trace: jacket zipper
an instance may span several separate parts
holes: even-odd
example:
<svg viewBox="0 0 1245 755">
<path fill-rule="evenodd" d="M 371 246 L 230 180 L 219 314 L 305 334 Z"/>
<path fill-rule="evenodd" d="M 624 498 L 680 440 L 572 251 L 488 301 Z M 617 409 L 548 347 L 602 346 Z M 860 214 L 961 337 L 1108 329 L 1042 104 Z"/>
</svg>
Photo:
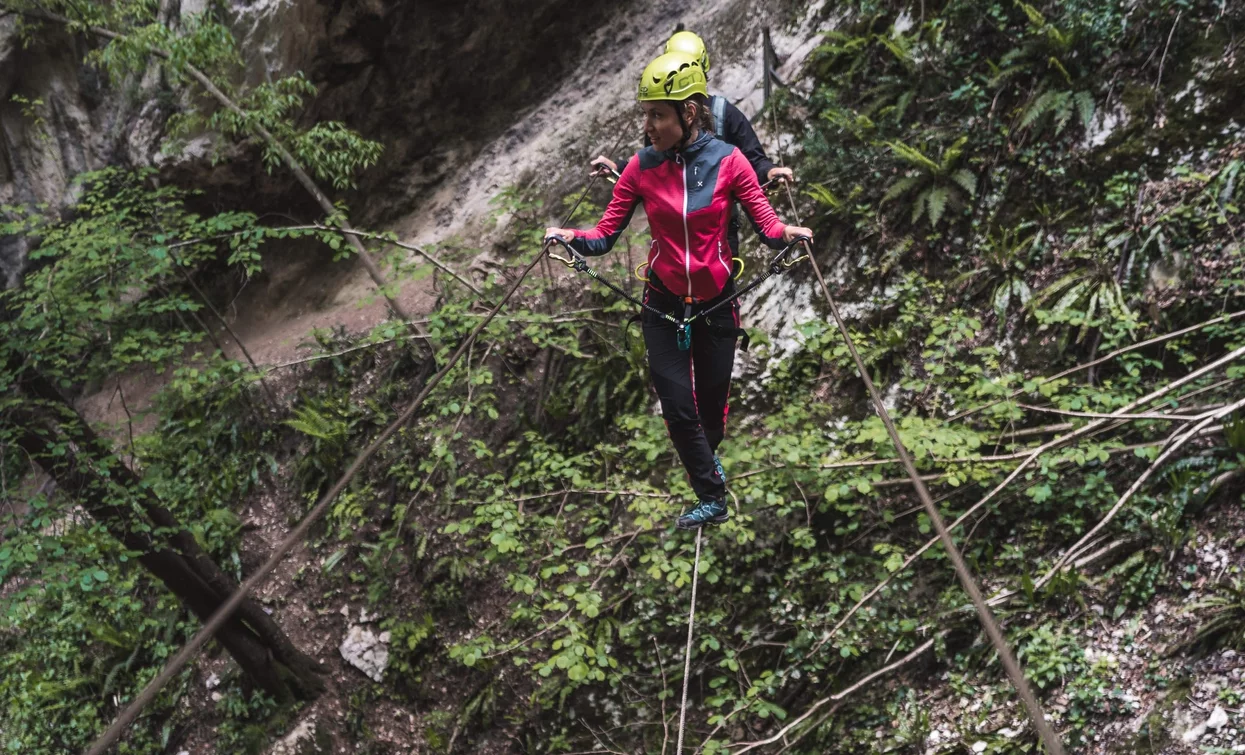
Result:
<svg viewBox="0 0 1245 755">
<path fill-rule="evenodd" d="M 683 182 L 683 200 L 682 217 L 685 236 L 685 268 L 687 280 L 687 297 L 692 296 L 692 284 L 690 276 L 690 236 L 687 219 L 688 196 L 687 161 L 680 156 L 677 156 L 677 161 L 682 163 L 683 168 L 682 172 Z"/>
</svg>

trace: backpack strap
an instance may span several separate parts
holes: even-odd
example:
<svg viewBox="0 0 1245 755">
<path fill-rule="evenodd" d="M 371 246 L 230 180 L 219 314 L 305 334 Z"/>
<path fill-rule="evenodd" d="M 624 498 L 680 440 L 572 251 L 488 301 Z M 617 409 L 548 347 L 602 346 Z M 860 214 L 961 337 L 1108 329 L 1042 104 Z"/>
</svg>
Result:
<svg viewBox="0 0 1245 755">
<path fill-rule="evenodd" d="M 725 120 L 726 98 L 718 95 L 711 96 L 711 112 L 714 119 L 715 134 L 720 140 L 725 140 Z"/>
</svg>

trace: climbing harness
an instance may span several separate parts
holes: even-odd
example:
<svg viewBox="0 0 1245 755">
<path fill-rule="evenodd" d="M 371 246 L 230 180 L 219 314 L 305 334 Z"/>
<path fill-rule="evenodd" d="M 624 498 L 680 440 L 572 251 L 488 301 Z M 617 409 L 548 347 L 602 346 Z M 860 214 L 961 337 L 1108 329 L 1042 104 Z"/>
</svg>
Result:
<svg viewBox="0 0 1245 755">
<path fill-rule="evenodd" d="M 690 661 L 692 648 L 696 598 L 697 581 L 701 549 L 702 536 L 704 528 L 697 529 L 695 557 L 692 572 L 691 606 L 689 611 L 687 640 L 685 654 L 685 662 L 676 751 L 676 755 L 682 755 L 690 671 Z"/>
<path fill-rule="evenodd" d="M 738 267 L 731 276 L 732 280 L 738 281 L 741 277 L 746 266 L 743 257 L 734 257 L 732 263 L 738 263 Z M 641 274 L 641 270 L 648 267 L 648 261 L 643 261 L 636 266 L 633 272 L 636 279 L 646 283 L 648 282 L 647 274 Z"/>
<path fill-rule="evenodd" d="M 697 319 L 707 319 L 711 314 L 732 303 L 753 290 L 770 277 L 783 272 L 810 257 L 811 239 L 804 236 L 799 237 L 787 245 L 772 258 L 765 270 L 747 285 L 713 305 L 698 312 L 692 312 L 697 300 L 690 296 L 682 297 L 684 304 L 684 314 L 682 318 L 676 318 L 671 314 L 658 309 L 633 296 L 615 284 L 603 278 L 588 264 L 587 260 L 564 239 L 558 236 L 551 236 L 546 241 L 547 254 L 552 258 L 579 272 L 584 273 L 632 303 L 674 325 L 676 329 L 676 342 L 679 349 L 685 351 L 691 348 L 691 326 Z M 555 244 L 566 250 L 568 256 L 562 256 L 552 251 Z M 792 257 L 792 251 L 801 246 L 805 249 Z M 743 273 L 743 263 L 740 259 L 740 271 L 732 277 L 737 277 Z M 746 332 L 742 349 L 747 350 Z M 634 272 L 639 277 L 640 265 Z M 646 275 L 643 280 L 649 282 Z"/>
</svg>

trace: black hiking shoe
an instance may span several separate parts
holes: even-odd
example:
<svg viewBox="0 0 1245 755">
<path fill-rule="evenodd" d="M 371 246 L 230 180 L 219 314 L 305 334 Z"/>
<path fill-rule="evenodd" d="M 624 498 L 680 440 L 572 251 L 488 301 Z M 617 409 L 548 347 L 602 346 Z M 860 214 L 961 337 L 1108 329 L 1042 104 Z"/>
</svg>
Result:
<svg viewBox="0 0 1245 755">
<path fill-rule="evenodd" d="M 684 530 L 690 530 L 699 528 L 707 524 L 722 524 L 729 520 L 729 513 L 724 500 L 704 499 L 692 510 L 677 520 L 677 528 Z"/>
</svg>

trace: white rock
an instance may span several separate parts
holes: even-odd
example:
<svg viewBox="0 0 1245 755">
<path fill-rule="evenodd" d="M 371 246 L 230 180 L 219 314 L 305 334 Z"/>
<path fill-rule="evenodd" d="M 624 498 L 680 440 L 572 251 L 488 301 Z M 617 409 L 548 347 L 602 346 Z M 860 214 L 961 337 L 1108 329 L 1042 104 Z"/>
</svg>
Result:
<svg viewBox="0 0 1245 755">
<path fill-rule="evenodd" d="M 1186 743 L 1191 743 L 1196 741 L 1202 737 L 1206 731 L 1206 724 L 1203 723 L 1186 730 L 1182 737 L 1182 741 Z"/>
<path fill-rule="evenodd" d="M 975 753 L 981 753 L 985 751 L 989 745 L 984 741 L 976 741 L 972 746 L 972 751 Z"/>
<path fill-rule="evenodd" d="M 1210 716 L 1206 723 L 1207 727 L 1217 731 L 1226 725 L 1229 721 L 1228 713 L 1221 707 L 1216 705 Z"/>
<path fill-rule="evenodd" d="M 212 690 L 219 686 L 220 680 L 216 673 L 211 673 L 204 683 L 207 690 Z"/>
<path fill-rule="evenodd" d="M 301 722 L 285 737 L 275 745 L 269 755 L 294 755 L 298 750 L 300 745 L 305 741 L 314 737 L 315 731 L 315 718 L 311 717 L 307 720 Z"/>
<path fill-rule="evenodd" d="M 389 653 L 387 643 L 389 633 L 382 633 L 383 639 L 359 625 L 353 625 L 339 648 L 343 658 L 375 681 L 381 681 L 388 662 Z"/>
</svg>

